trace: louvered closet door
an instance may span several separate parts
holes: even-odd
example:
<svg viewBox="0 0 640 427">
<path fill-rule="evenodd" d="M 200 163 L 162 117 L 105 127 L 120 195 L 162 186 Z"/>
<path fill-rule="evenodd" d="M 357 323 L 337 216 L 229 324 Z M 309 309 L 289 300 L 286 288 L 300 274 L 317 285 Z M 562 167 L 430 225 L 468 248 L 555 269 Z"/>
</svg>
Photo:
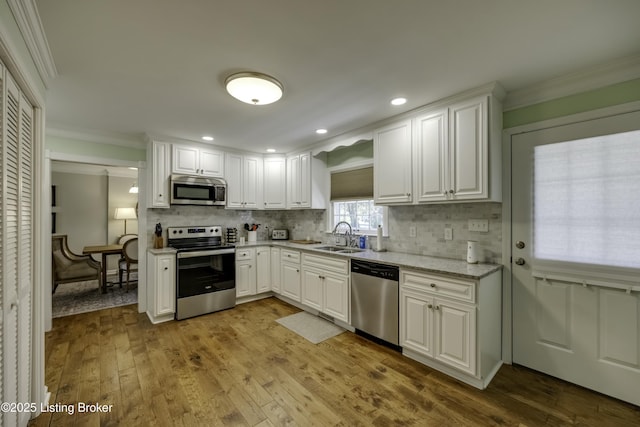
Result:
<svg viewBox="0 0 640 427">
<path fill-rule="evenodd" d="M 33 216 L 32 180 L 33 174 L 32 141 L 32 107 L 22 95 L 17 86 L 9 74 L 5 72 L 3 82 L 1 133 L 2 153 L 2 192 L 1 199 L 2 205 L 0 245 L 2 249 L 2 365 L 2 402 L 30 402 L 31 358 L 31 320 L 33 253 Z M 3 425 L 24 425 L 29 414 L 3 413 Z"/>
</svg>

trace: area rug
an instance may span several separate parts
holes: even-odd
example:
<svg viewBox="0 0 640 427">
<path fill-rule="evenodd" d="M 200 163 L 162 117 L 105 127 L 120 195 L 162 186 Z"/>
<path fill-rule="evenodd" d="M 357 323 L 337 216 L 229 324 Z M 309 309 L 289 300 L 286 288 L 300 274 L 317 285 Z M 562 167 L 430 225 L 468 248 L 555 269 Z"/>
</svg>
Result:
<svg viewBox="0 0 640 427">
<path fill-rule="evenodd" d="M 303 311 L 295 314 L 278 319 L 275 321 L 301 336 L 314 344 L 317 344 L 325 340 L 338 335 L 345 331 L 344 329 L 319 317 Z"/>
<path fill-rule="evenodd" d="M 66 316 L 109 308 L 137 303 L 137 283 L 131 284 L 128 292 L 125 292 L 125 287 L 121 288 L 116 284 L 107 287 L 107 293 L 103 294 L 99 291 L 97 280 L 60 284 L 55 292 L 52 296 L 52 317 L 54 318 Z"/>
</svg>

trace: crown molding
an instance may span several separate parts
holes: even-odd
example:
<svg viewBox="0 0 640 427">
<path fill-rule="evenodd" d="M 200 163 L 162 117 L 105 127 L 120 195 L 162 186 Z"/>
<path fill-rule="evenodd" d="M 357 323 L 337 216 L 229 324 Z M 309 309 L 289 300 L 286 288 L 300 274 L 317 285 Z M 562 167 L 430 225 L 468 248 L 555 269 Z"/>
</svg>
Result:
<svg viewBox="0 0 640 427">
<path fill-rule="evenodd" d="M 48 88 L 48 82 L 57 76 L 57 71 L 55 65 L 36 5 L 34 0 L 6 0 L 8 4 L 37 69 L 44 84 Z"/>
<path fill-rule="evenodd" d="M 516 109 L 567 96 L 576 94 L 635 79 L 640 77 L 640 55 L 633 55 L 590 68 L 551 79 L 520 89 L 509 92 L 503 104 L 504 111 Z"/>
<path fill-rule="evenodd" d="M 47 127 L 46 132 L 47 135 L 95 143 L 106 144 L 127 147 L 127 148 L 146 149 L 146 143 L 143 136 L 138 137 L 117 133 L 80 129 L 71 129 L 59 127 Z"/>
</svg>

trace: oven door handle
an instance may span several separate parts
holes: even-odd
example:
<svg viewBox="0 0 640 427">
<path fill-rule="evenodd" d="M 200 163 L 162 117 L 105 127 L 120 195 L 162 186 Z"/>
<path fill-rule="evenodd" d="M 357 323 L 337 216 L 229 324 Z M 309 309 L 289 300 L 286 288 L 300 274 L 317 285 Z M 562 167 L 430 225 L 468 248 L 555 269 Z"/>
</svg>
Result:
<svg viewBox="0 0 640 427">
<path fill-rule="evenodd" d="M 198 257 L 205 256 L 220 255 L 227 254 L 231 254 L 235 253 L 235 249 L 231 248 L 232 249 L 208 250 L 199 251 L 179 252 L 177 254 L 177 258 L 180 259 Z"/>
</svg>

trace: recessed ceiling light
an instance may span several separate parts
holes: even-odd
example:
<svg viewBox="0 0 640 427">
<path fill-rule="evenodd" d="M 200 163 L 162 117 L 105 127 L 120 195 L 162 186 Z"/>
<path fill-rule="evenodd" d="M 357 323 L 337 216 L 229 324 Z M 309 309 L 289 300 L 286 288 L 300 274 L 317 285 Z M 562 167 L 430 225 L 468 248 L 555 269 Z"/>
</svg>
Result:
<svg viewBox="0 0 640 427">
<path fill-rule="evenodd" d="M 214 139 L 213 137 L 209 136 L 202 136 L 202 139 L 206 141 L 213 141 Z"/>
<path fill-rule="evenodd" d="M 326 134 L 328 132 L 327 129 L 319 128 L 321 129 L 317 129 L 316 132 L 318 134 Z"/>
<path fill-rule="evenodd" d="M 243 102 L 254 105 L 263 105 L 270 104 L 279 100 L 283 94 L 283 86 L 279 81 L 272 77 L 261 73 L 251 72 L 243 72 L 234 74 L 228 77 L 225 82 L 225 86 L 228 93 L 235 98 Z"/>
<path fill-rule="evenodd" d="M 271 153 L 275 153 L 276 151 L 276 150 L 272 148 L 268 148 L 267 150 L 266 148 L 266 152 Z"/>
<path fill-rule="evenodd" d="M 392 100 L 391 99 L 391 104 L 395 106 L 397 106 L 405 104 L 407 101 L 407 99 L 405 98 L 400 97 Z"/>
</svg>

